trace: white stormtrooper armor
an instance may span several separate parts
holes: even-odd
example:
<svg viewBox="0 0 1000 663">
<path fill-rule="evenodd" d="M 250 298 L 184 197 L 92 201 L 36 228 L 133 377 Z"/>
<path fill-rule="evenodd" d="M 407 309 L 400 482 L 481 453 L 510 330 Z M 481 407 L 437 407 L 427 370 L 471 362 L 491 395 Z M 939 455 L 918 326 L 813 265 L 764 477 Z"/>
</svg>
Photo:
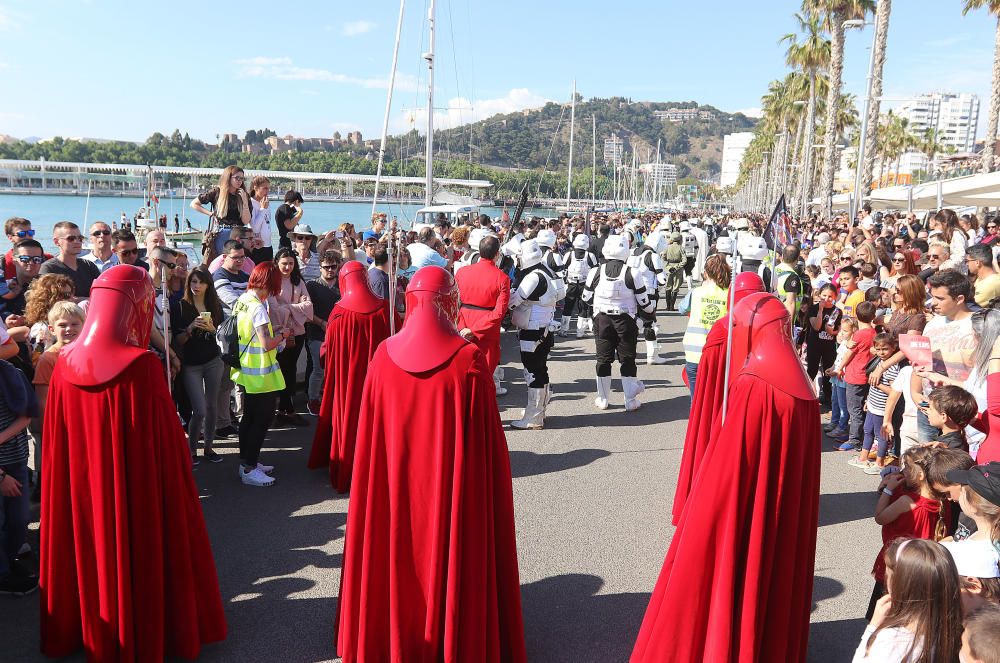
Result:
<svg viewBox="0 0 1000 663">
<path fill-rule="evenodd" d="M 666 249 L 668 241 L 664 234 L 658 231 L 650 234 L 646 239 L 643 244 L 633 250 L 627 261 L 628 266 L 637 272 L 642 279 L 648 293 L 655 293 L 658 287 L 666 283 L 666 278 L 663 268 L 663 264 L 661 255 Z"/>
<path fill-rule="evenodd" d="M 628 255 L 627 239 L 621 235 L 614 235 L 606 240 L 603 249 L 603 255 L 607 262 L 590 273 L 583 297 L 584 301 L 590 302 L 593 306 L 595 314 L 602 313 L 609 315 L 626 314 L 634 318 L 639 308 L 647 309 L 651 306 L 643 281 L 637 271 L 625 265 L 608 264 L 612 261 L 626 262 Z"/>
<path fill-rule="evenodd" d="M 598 262 L 594 254 L 589 251 L 589 238 L 585 235 L 581 234 L 576 237 L 573 242 L 573 249 L 568 256 L 569 258 L 566 270 L 566 281 L 569 283 L 580 283 L 584 282 L 591 269 L 597 266 Z"/>
<path fill-rule="evenodd" d="M 511 321 L 518 328 L 524 330 L 538 330 L 547 328 L 554 318 L 556 303 L 565 296 L 565 287 L 562 281 L 553 275 L 542 262 L 542 251 L 536 240 L 527 240 L 521 243 L 519 258 L 521 272 L 527 272 L 510 298 L 510 307 L 513 311 Z"/>
<path fill-rule="evenodd" d="M 543 247 L 543 258 L 544 264 L 548 267 L 551 272 L 561 279 L 565 279 L 566 266 L 564 257 L 555 250 L 557 239 L 555 232 L 549 229 L 542 229 L 538 233 L 535 239 L 540 246 Z"/>
<path fill-rule="evenodd" d="M 740 271 L 745 272 L 749 271 L 758 273 L 765 283 L 769 282 L 769 270 L 765 263 L 769 250 L 763 238 L 755 236 L 749 233 L 740 233 L 737 244 L 737 252 L 740 259 Z"/>
</svg>

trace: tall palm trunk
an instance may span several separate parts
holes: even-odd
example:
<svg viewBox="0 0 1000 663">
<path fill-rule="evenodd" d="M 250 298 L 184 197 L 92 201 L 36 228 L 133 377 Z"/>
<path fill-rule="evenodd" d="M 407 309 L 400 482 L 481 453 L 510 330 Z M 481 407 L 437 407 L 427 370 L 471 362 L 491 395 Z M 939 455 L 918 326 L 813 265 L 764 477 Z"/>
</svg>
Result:
<svg viewBox="0 0 1000 663">
<path fill-rule="evenodd" d="M 843 24 L 845 17 L 843 12 L 837 11 L 832 13 L 831 40 L 831 57 L 829 73 L 829 87 L 827 97 L 824 142 L 824 164 L 820 184 L 820 188 L 824 205 L 823 212 L 830 210 L 832 205 L 833 185 L 837 156 L 835 145 L 837 134 L 837 114 L 839 107 L 839 98 L 841 90 L 845 36 Z"/>
<path fill-rule="evenodd" d="M 992 77 L 992 84 L 988 119 L 985 143 L 982 159 L 982 172 L 992 172 L 994 160 L 994 146 L 998 131 L 998 119 L 1000 119 L 1000 18 L 998 18 L 995 40 L 995 50 Z"/>
<path fill-rule="evenodd" d="M 794 205 L 793 210 L 798 210 L 801 205 L 801 184 L 803 179 L 800 168 L 798 167 L 800 151 L 806 123 L 804 118 L 800 118 L 797 124 L 796 135 L 790 162 L 794 166 L 791 170 L 792 180 L 790 188 L 794 191 Z"/>
<path fill-rule="evenodd" d="M 810 73 L 810 89 L 806 125 L 806 134 L 803 146 L 803 159 L 802 163 L 803 181 L 803 188 L 801 201 L 803 216 L 805 216 L 812 197 L 812 159 L 813 145 L 815 138 L 816 92 L 816 75 L 814 71 Z"/>
<path fill-rule="evenodd" d="M 874 65 L 872 74 L 871 95 L 867 120 L 866 134 L 864 138 L 866 149 L 862 166 L 862 176 L 861 187 L 865 198 L 871 193 L 875 156 L 875 144 L 880 108 L 880 99 L 883 89 L 883 71 L 886 55 L 887 37 L 891 7 L 891 0 L 879 0 L 877 8 L 874 43 L 875 52 L 874 57 Z"/>
</svg>

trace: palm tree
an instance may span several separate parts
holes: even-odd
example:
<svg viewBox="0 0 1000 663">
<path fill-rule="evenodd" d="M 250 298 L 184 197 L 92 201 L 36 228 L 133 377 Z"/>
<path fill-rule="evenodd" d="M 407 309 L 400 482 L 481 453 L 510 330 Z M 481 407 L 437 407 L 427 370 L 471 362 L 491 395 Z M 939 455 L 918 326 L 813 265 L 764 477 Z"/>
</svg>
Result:
<svg viewBox="0 0 1000 663">
<path fill-rule="evenodd" d="M 879 0 L 876 11 L 872 81 L 870 91 L 870 98 L 865 141 L 866 146 L 873 148 L 875 143 L 875 136 L 878 125 L 880 103 L 883 87 L 883 70 L 885 61 L 889 20 L 891 9 L 891 0 Z M 861 194 L 857 194 L 862 198 L 867 196 L 871 193 L 875 156 L 875 149 L 867 149 L 862 166 Z"/>
<path fill-rule="evenodd" d="M 832 205 L 833 181 L 837 163 L 837 154 L 834 146 L 837 140 L 835 114 L 837 110 L 837 101 L 841 91 L 845 33 L 844 22 L 853 19 L 864 19 L 866 15 L 873 12 L 875 8 L 874 0 L 803 0 L 803 9 L 814 12 L 822 17 L 823 25 L 831 34 L 831 55 L 828 75 L 830 84 L 827 97 L 825 131 L 823 144 L 825 158 L 820 185 L 825 204 L 824 209 L 829 210 Z"/>
<path fill-rule="evenodd" d="M 994 144 L 996 140 L 998 131 L 998 120 L 1000 120 L 1000 0 L 964 0 L 963 15 L 973 10 L 985 8 L 992 14 L 997 17 L 997 25 L 995 37 L 995 50 L 992 77 L 991 93 L 986 136 L 984 149 L 982 155 L 981 171 L 985 173 L 993 171 L 994 153 Z"/>
<path fill-rule="evenodd" d="M 802 143 L 802 163 L 799 173 L 796 199 L 803 208 L 811 196 L 809 172 L 815 127 L 817 78 L 819 70 L 828 65 L 831 55 L 831 42 L 825 38 L 819 17 L 808 11 L 794 14 L 803 37 L 792 33 L 786 34 L 780 41 L 789 43 L 786 55 L 787 64 L 808 76 L 809 90 L 806 119 L 805 137 Z"/>
</svg>

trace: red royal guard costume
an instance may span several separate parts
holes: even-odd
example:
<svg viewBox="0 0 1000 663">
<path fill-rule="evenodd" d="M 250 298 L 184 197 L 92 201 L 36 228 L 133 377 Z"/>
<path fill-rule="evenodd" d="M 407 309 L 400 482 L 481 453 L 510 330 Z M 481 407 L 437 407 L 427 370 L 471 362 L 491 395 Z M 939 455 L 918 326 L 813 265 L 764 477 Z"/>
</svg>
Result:
<svg viewBox="0 0 1000 663">
<path fill-rule="evenodd" d="M 711 437 L 713 422 L 721 409 L 728 337 L 729 313 L 714 323 L 707 336 L 698 369 L 698 376 L 687 427 L 672 511 L 674 526 L 678 523 L 689 492 Z M 766 291 L 762 279 L 754 272 L 743 272 L 736 276 L 733 286 L 733 308 L 748 295 Z M 735 379 L 737 373 L 733 372 L 731 379 Z"/>
<path fill-rule="evenodd" d="M 509 306 L 510 292 L 510 278 L 494 264 L 492 260 L 480 259 L 479 261 L 464 267 L 456 273 L 455 278 L 457 282 L 461 301 L 458 322 L 459 329 L 469 329 L 474 335 L 473 341 L 483 353 L 490 372 L 492 376 L 500 363 L 501 353 L 500 341 L 502 320 Z M 498 396 L 504 393 L 495 379 L 495 385 Z"/>
<path fill-rule="evenodd" d="M 458 294 L 453 276 L 438 266 L 420 268 L 406 290 L 407 318 L 402 331 L 379 346 L 372 361 L 362 400 L 351 498 L 348 513 L 337 624 L 337 650 L 345 663 L 431 662 L 438 663 L 521 663 L 526 661 L 518 575 L 509 457 L 489 370 L 480 350 L 457 335 Z"/>
<path fill-rule="evenodd" d="M 168 391 L 162 363 L 147 347 L 153 315 L 153 288 L 149 275 L 140 268 L 121 264 L 105 272 L 93 284 L 87 318 L 78 340 L 61 351 L 49 385 L 44 431 L 40 567 L 41 651 L 48 656 L 64 657 L 83 647 L 90 662 L 157 661 L 168 655 L 192 659 L 198 656 L 202 644 L 225 639 L 226 625 L 213 557 L 192 472 L 187 440 Z"/>
<path fill-rule="evenodd" d="M 787 311 L 777 298 L 764 294 L 747 296 L 734 310 L 733 354 L 747 357 L 730 389 L 727 414 L 706 453 L 649 604 L 631 659 L 632 663 L 743 663 L 800 662 L 805 660 L 811 601 L 819 496 L 820 431 L 818 402 L 794 350 Z"/>
<path fill-rule="evenodd" d="M 385 301 L 374 294 L 369 288 L 366 269 L 361 263 L 352 260 L 346 263 L 339 272 L 341 298 L 330 313 L 323 347 L 325 370 L 322 403 L 308 463 L 308 468 L 328 467 L 331 483 L 338 492 L 345 493 L 350 485 L 362 390 L 372 357 L 377 347 L 390 333 L 389 309 Z"/>
</svg>

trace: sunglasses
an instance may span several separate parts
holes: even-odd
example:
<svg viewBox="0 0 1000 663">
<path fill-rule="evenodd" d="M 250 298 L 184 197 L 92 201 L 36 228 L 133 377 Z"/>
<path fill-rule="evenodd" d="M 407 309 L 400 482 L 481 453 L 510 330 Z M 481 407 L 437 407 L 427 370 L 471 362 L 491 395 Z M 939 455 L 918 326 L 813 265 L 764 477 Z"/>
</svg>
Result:
<svg viewBox="0 0 1000 663">
<path fill-rule="evenodd" d="M 68 242 L 72 242 L 83 241 L 84 237 L 81 235 L 68 235 L 62 238 L 62 239 Z"/>
<path fill-rule="evenodd" d="M 18 238 L 34 237 L 36 231 L 32 229 L 26 230 L 20 230 L 15 233 Z"/>
<path fill-rule="evenodd" d="M 335 269 L 340 265 L 335 264 L 333 265 L 321 265 L 322 270 L 323 269 Z"/>
<path fill-rule="evenodd" d="M 227 256 L 227 258 L 235 263 L 242 263 L 245 261 L 246 257 L 244 256 Z"/>
<path fill-rule="evenodd" d="M 138 255 L 139 250 L 136 248 L 131 249 L 120 249 L 116 251 L 119 255 L 124 256 L 134 255 Z"/>
<path fill-rule="evenodd" d="M 892 261 L 894 263 L 904 263 L 905 261 L 905 259 L 901 257 L 899 258 L 893 258 Z"/>
<path fill-rule="evenodd" d="M 160 264 L 165 267 L 171 270 L 175 269 L 176 265 L 176 263 L 166 262 L 162 262 L 161 260 Z"/>
<path fill-rule="evenodd" d="M 109 230 L 97 230 L 93 232 L 90 235 L 95 237 L 100 236 L 106 236 L 111 235 L 111 231 Z"/>
<path fill-rule="evenodd" d="M 942 258 L 943 257 L 939 254 L 928 254 L 928 259 L 934 260 L 938 260 Z"/>
<path fill-rule="evenodd" d="M 853 257 L 849 256 L 841 256 L 840 259 L 842 261 L 851 261 Z"/>
<path fill-rule="evenodd" d="M 31 256 L 21 255 L 17 256 L 17 260 L 23 264 L 27 264 L 31 263 L 40 264 L 45 260 L 43 256 Z"/>
</svg>

